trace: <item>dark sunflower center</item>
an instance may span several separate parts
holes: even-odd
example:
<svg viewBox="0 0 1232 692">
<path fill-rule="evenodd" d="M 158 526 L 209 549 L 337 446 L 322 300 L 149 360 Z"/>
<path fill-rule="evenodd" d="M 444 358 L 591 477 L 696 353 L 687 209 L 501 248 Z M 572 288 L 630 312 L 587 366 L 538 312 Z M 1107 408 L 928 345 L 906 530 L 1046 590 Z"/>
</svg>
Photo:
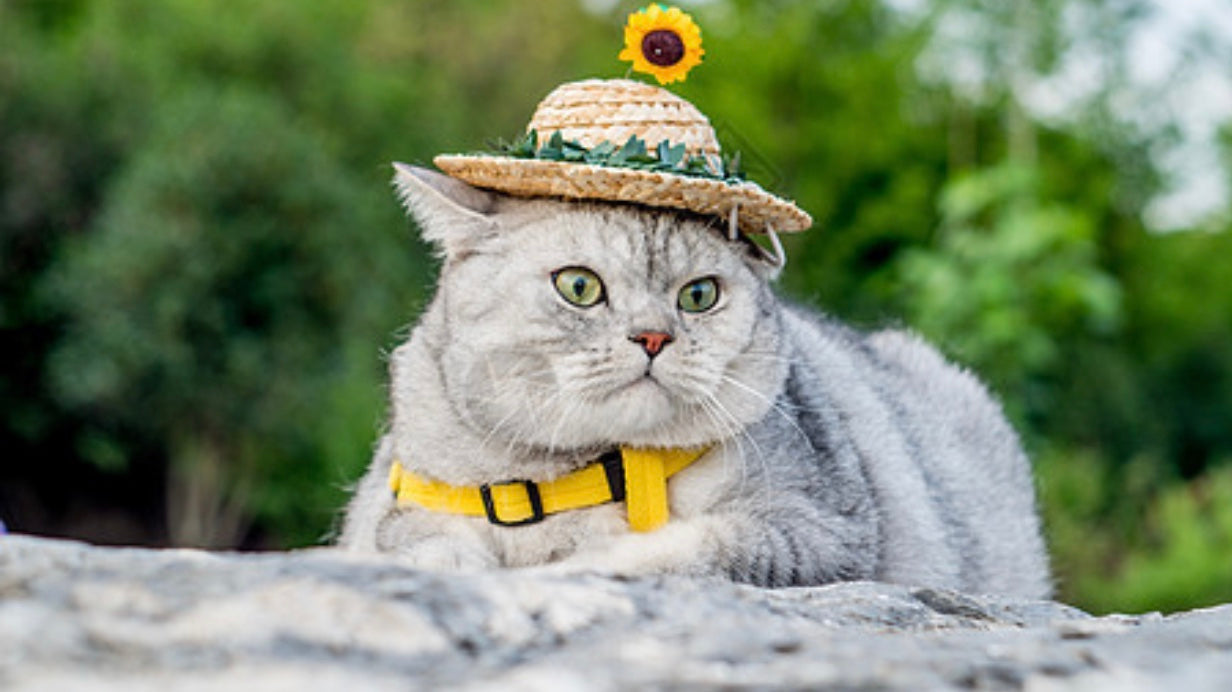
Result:
<svg viewBox="0 0 1232 692">
<path fill-rule="evenodd" d="M 667 67 L 678 63 L 683 57 L 685 53 L 685 47 L 681 38 L 673 31 L 660 29 L 647 33 L 642 39 L 642 52 L 648 62 L 661 67 Z"/>
</svg>

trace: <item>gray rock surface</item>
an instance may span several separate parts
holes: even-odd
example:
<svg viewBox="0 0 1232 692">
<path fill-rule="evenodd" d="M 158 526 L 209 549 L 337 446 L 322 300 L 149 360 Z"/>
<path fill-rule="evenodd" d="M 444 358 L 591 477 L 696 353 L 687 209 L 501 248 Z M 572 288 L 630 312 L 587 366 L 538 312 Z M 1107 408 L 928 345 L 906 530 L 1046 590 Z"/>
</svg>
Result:
<svg viewBox="0 0 1232 692">
<path fill-rule="evenodd" d="M 1232 605 L 1175 615 L 1091 617 L 1067 606 L 1043 602 L 1016 602 L 865 582 L 806 589 L 765 590 L 723 582 L 676 579 L 623 580 L 597 576 L 569 577 L 534 571 L 439 574 L 416 571 L 387 560 L 354 557 L 324 549 L 281 554 L 230 554 L 93 547 L 71 542 L 7 535 L 0 538 L 0 690 L 194 690 L 199 689 L 348 690 L 423 689 L 562 690 L 752 688 L 823 689 L 1232 690 Z"/>
</svg>

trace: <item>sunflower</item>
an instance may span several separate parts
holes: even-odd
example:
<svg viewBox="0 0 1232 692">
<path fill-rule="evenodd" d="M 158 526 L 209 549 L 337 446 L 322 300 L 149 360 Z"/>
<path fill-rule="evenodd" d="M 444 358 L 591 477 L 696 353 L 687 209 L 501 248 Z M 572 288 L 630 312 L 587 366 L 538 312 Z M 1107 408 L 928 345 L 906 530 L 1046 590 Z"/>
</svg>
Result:
<svg viewBox="0 0 1232 692">
<path fill-rule="evenodd" d="M 692 68 L 700 63 L 704 51 L 701 47 L 701 30 L 689 15 L 676 7 L 664 8 L 658 4 L 652 4 L 645 8 L 630 14 L 624 31 L 625 45 L 618 57 L 622 60 L 631 61 L 633 70 L 653 75 L 660 84 L 667 84 L 684 79 Z"/>
</svg>

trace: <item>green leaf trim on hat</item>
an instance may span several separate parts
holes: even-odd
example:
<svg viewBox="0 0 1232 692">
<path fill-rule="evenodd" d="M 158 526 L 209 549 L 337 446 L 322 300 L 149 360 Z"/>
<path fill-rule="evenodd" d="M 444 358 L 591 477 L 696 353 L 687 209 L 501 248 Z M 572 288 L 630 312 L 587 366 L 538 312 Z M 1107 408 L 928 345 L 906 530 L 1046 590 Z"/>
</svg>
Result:
<svg viewBox="0 0 1232 692">
<path fill-rule="evenodd" d="M 540 144 L 538 133 L 533 129 L 513 142 L 496 141 L 494 155 L 528 159 L 583 163 L 600 166 L 661 172 L 722 181 L 733 185 L 747 179 L 740 167 L 740 155 L 707 158 L 701 155 L 689 155 L 684 144 L 673 144 L 664 140 L 651 149 L 644 140 L 632 134 L 622 146 L 606 140 L 591 149 L 574 140 L 565 140 L 559 131 L 553 133 L 546 143 Z"/>
</svg>

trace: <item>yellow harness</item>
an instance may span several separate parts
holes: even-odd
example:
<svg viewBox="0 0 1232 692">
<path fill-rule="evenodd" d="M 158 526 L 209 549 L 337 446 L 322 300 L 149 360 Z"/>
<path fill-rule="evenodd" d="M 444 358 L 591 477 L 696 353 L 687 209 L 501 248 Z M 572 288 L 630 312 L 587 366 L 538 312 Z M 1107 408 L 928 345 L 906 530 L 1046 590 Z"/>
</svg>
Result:
<svg viewBox="0 0 1232 692">
<path fill-rule="evenodd" d="M 539 522 L 549 515 L 568 510 L 595 506 L 614 501 L 624 501 L 630 529 L 640 532 L 654 531 L 668 521 L 667 479 L 699 459 L 709 449 L 636 449 L 624 447 L 579 470 L 554 480 L 538 483 L 526 480 L 513 480 L 472 487 L 451 485 L 419 476 L 407 470 L 396 460 L 390 468 L 389 484 L 398 504 L 414 504 L 429 510 L 471 516 L 486 516 L 491 523 L 503 526 L 515 526 Z"/>
</svg>

